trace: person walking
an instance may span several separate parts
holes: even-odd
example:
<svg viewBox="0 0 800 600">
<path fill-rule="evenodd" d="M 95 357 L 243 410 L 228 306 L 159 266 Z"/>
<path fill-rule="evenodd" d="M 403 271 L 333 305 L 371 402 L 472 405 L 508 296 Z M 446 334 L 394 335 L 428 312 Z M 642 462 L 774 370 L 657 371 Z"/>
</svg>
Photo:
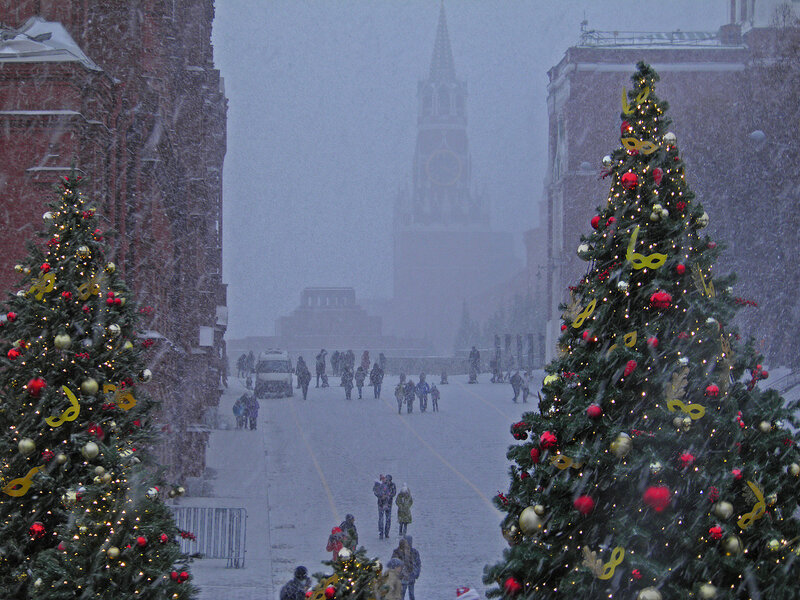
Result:
<svg viewBox="0 0 800 600">
<path fill-rule="evenodd" d="M 368 349 L 363 351 L 361 359 L 361 364 L 360 366 L 364 369 L 365 373 L 369 373 L 371 362 Z"/>
<path fill-rule="evenodd" d="M 512 387 L 514 394 L 513 398 L 513 402 L 517 403 L 519 394 L 522 387 L 522 378 L 517 370 L 510 378 L 510 383 Z"/>
<path fill-rule="evenodd" d="M 358 535 L 356 526 L 354 520 L 354 515 L 351 514 L 347 514 L 344 521 L 338 526 L 344 535 L 343 545 L 354 553 L 358 545 Z"/>
<path fill-rule="evenodd" d="M 354 375 L 352 370 L 349 365 L 345 365 L 341 377 L 341 384 L 345 390 L 346 399 L 351 401 L 351 394 L 353 387 L 353 383 Z"/>
<path fill-rule="evenodd" d="M 399 526 L 399 535 L 402 536 L 406 535 L 408 525 L 412 522 L 411 507 L 413 503 L 413 499 L 409 489 L 406 483 L 404 483 L 396 497 L 395 502 L 397 506 L 397 518 Z"/>
<path fill-rule="evenodd" d="M 325 373 L 326 368 L 325 359 L 327 353 L 325 349 L 321 349 L 321 350 L 316 356 L 315 370 L 316 374 L 316 386 L 314 387 L 320 388 L 320 380 Z"/>
<path fill-rule="evenodd" d="M 416 580 L 415 573 L 419 574 L 415 569 L 415 556 L 411 544 L 409 540 L 410 536 L 405 536 L 400 539 L 397 547 L 392 554 L 392 558 L 401 561 L 402 565 L 400 576 L 402 587 L 402 597 L 404 600 L 407 589 L 409 594 L 409 600 L 414 600 L 414 584 Z"/>
<path fill-rule="evenodd" d="M 430 386 L 426 381 L 426 377 L 425 373 L 420 373 L 419 381 L 416 387 L 416 394 L 419 399 L 420 410 L 423 414 L 426 411 L 428 402 L 428 395 L 430 391 Z"/>
<path fill-rule="evenodd" d="M 297 566 L 294 572 L 294 578 L 285 584 L 280 591 L 280 600 L 305 600 L 305 596 L 306 590 L 310 588 L 311 581 L 308 576 L 308 572 L 305 566 Z"/>
<path fill-rule="evenodd" d="M 381 391 L 382 383 L 384 376 L 384 372 L 380 365 L 378 361 L 376 361 L 373 366 L 370 372 L 370 383 L 373 387 L 374 393 L 374 398 L 379 400 Z"/>
<path fill-rule="evenodd" d="M 405 399 L 407 406 L 407 413 L 413 413 L 413 406 L 415 395 L 415 385 L 412 379 L 408 379 L 404 386 L 404 393 Z"/>
<path fill-rule="evenodd" d="M 380 365 L 381 370 L 385 373 L 386 371 L 386 367 L 387 359 L 384 353 L 380 351 L 378 361 Z"/>
<path fill-rule="evenodd" d="M 438 401 L 440 397 L 440 390 L 433 383 L 430 390 L 432 409 L 433 412 L 438 412 L 439 410 L 438 405 Z"/>
<path fill-rule="evenodd" d="M 335 350 L 331 356 L 332 376 L 336 377 L 340 375 L 339 371 L 340 355 L 339 351 Z"/>
<path fill-rule="evenodd" d="M 400 383 L 398 383 L 395 388 L 394 393 L 398 408 L 398 414 L 401 414 L 401 411 L 405 398 L 403 385 Z"/>
<path fill-rule="evenodd" d="M 247 394 L 245 401 L 245 416 L 251 430 L 256 430 L 257 426 L 257 419 L 260 406 L 258 401 L 254 395 Z"/>
<path fill-rule="evenodd" d="M 311 374 L 309 369 L 302 356 L 299 356 L 296 368 L 296 373 L 299 387 L 301 387 L 303 399 L 306 400 L 311 378 Z"/>
<path fill-rule="evenodd" d="M 358 399 L 362 399 L 362 391 L 367 374 L 362 365 L 360 364 L 355 373 L 355 384 L 358 390 Z"/>
<path fill-rule="evenodd" d="M 233 406 L 233 413 L 235 417 L 236 421 L 236 429 L 239 430 L 243 429 L 245 426 L 245 401 L 247 397 L 247 394 L 244 394 L 236 400 Z"/>
<path fill-rule="evenodd" d="M 521 392 L 522 390 L 523 403 L 527 403 L 528 396 L 530 395 L 530 391 L 531 375 L 527 370 L 522 377 L 522 383 Z"/>
<path fill-rule="evenodd" d="M 376 481 L 373 487 L 373 492 L 377 499 L 378 507 L 378 517 L 379 539 L 388 538 L 391 524 L 391 511 L 394 498 L 396 494 L 396 487 L 392 480 L 392 476 L 381 474 L 378 481 Z"/>
<path fill-rule="evenodd" d="M 402 596 L 403 590 L 401 578 L 403 567 L 402 561 L 396 558 L 392 558 L 387 564 L 387 570 L 383 576 L 378 589 L 378 596 L 379 600 L 402 600 Z"/>
<path fill-rule="evenodd" d="M 333 527 L 329 536 L 326 548 L 327 551 L 332 552 L 332 560 L 334 561 L 338 560 L 339 552 L 343 549 L 344 543 L 345 535 L 339 527 Z"/>
<path fill-rule="evenodd" d="M 477 376 L 480 369 L 480 353 L 473 344 L 469 356 L 469 362 L 470 366 L 469 373 L 469 379 L 468 383 L 472 384 L 477 383 Z"/>
<path fill-rule="evenodd" d="M 406 586 L 409 596 L 409 600 L 415 600 L 414 591 L 415 582 L 419 577 L 421 570 L 421 561 L 419 553 L 412 543 L 413 539 L 411 535 L 405 535 L 403 539 L 408 542 L 408 548 L 410 552 L 411 560 L 411 569 Z M 403 598 L 405 597 L 405 591 L 404 589 Z"/>
</svg>

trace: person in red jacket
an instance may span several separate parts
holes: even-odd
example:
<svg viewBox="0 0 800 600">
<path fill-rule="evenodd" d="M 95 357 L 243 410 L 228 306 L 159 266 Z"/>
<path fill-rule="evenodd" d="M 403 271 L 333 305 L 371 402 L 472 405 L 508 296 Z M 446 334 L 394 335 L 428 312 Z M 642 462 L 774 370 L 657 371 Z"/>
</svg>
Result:
<svg viewBox="0 0 800 600">
<path fill-rule="evenodd" d="M 332 560 L 334 561 L 338 560 L 338 556 L 343 547 L 345 535 L 339 527 L 334 527 L 331 531 L 326 548 L 326 550 L 332 552 Z"/>
</svg>

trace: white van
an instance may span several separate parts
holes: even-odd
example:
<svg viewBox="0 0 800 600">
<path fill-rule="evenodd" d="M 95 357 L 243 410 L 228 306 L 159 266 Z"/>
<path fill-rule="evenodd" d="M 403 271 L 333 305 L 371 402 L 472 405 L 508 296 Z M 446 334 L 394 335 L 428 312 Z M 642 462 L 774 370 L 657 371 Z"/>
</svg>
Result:
<svg viewBox="0 0 800 600">
<path fill-rule="evenodd" d="M 270 396 L 289 397 L 293 396 L 293 371 L 292 364 L 287 351 L 274 349 L 259 353 L 255 368 L 256 373 L 254 393 L 257 398 L 264 398 Z"/>
</svg>

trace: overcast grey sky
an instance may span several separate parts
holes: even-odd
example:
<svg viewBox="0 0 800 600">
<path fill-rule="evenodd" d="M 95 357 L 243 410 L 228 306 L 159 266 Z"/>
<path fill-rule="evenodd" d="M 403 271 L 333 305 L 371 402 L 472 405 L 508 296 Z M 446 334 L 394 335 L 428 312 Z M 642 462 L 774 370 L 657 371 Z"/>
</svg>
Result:
<svg viewBox="0 0 800 600">
<path fill-rule="evenodd" d="M 416 86 L 429 69 L 439 10 L 439 0 L 383 1 L 217 0 L 213 36 L 216 66 L 221 70 L 229 100 L 227 152 L 224 171 L 224 280 L 228 284 L 229 338 L 273 334 L 275 319 L 297 307 L 302 287 L 318 285 L 354 285 L 358 298 L 392 297 L 392 208 L 397 189 L 410 175 L 416 131 Z M 578 39 L 584 13 L 591 29 L 651 31 L 714 31 L 726 21 L 728 0 L 448 0 L 444 2 L 457 75 L 468 84 L 468 130 L 473 161 L 473 183 L 486 190 L 491 201 L 494 228 L 517 234 L 536 225 L 547 153 L 546 73 Z M 598 148 L 598 159 L 610 149 Z"/>
</svg>

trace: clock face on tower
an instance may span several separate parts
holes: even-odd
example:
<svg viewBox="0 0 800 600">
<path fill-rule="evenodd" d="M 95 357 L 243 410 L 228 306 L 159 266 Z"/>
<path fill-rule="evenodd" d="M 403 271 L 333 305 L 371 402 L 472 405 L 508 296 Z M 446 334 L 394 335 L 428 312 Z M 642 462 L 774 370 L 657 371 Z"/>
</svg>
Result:
<svg viewBox="0 0 800 600">
<path fill-rule="evenodd" d="M 440 149 L 433 153 L 428 160 L 426 164 L 427 174 L 431 181 L 435 184 L 446 186 L 453 185 L 458 179 L 461 173 L 462 167 L 461 159 L 452 151 L 445 149 Z"/>
</svg>

